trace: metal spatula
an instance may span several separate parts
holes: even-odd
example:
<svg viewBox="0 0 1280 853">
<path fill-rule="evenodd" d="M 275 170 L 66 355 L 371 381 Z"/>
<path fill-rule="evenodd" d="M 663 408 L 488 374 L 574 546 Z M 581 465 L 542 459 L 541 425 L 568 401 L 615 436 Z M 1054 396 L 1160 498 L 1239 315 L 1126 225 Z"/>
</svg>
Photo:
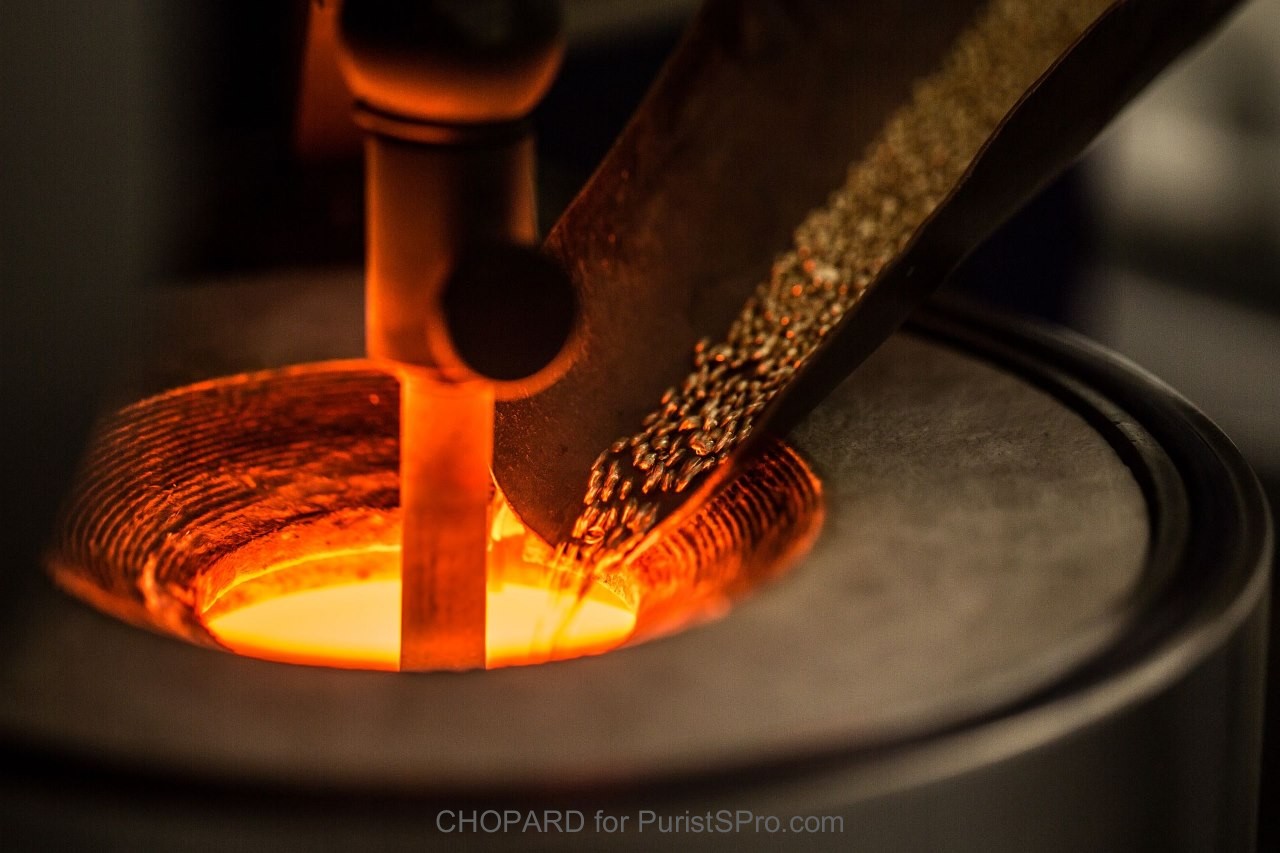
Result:
<svg viewBox="0 0 1280 853">
<path fill-rule="evenodd" d="M 1231 0 L 1024 0 L 871 3 L 843 0 L 709 0 L 612 151 L 554 228 L 546 244 L 583 289 L 585 348 L 576 366 L 551 390 L 498 408 L 495 469 L 500 484 L 516 511 L 540 535 L 579 556 L 628 550 L 714 488 L 765 435 L 782 432 L 815 405 L 891 333 L 965 255 L 1054 174 L 1063 169 L 1138 90 L 1233 7 Z"/>
</svg>

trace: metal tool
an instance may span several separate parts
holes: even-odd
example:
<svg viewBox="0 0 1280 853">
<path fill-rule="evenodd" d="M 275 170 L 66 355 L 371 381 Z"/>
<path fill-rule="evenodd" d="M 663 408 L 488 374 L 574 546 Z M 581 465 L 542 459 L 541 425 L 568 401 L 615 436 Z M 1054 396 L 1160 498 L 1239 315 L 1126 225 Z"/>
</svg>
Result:
<svg viewBox="0 0 1280 853">
<path fill-rule="evenodd" d="M 485 664 L 486 550 L 492 489 L 490 470 L 494 397 L 526 394 L 562 370 L 575 313 L 573 287 L 556 268 L 529 247 L 536 237 L 532 140 L 524 119 L 551 83 L 562 50 L 555 4 L 533 0 L 496 0 L 470 4 L 347 0 L 340 12 L 340 62 L 357 100 L 356 118 L 367 134 L 367 352 L 391 366 L 401 379 L 401 503 L 403 515 L 401 667 L 406 670 L 482 668 Z"/>
<path fill-rule="evenodd" d="M 642 538 L 651 528 L 642 523 L 613 534 L 598 520 L 627 513 L 626 501 L 646 490 L 652 525 L 716 486 L 730 466 L 719 464 L 750 452 L 759 436 L 791 426 L 886 338 L 961 258 L 1045 181 L 1067 164 L 1138 89 L 1229 10 L 1233 2 L 998 2 L 866 4 L 813 0 L 710 0 L 649 95 L 593 178 L 556 225 L 547 242 L 584 292 L 585 352 L 559 383 L 540 395 L 498 406 L 495 458 L 497 480 L 524 521 L 550 541 L 573 540 L 584 547 Z M 882 159 L 892 164 L 937 153 L 942 178 L 916 190 L 908 180 L 874 198 L 916 209 L 868 221 L 874 256 L 832 248 L 821 261 L 839 269 L 802 271 L 803 288 L 826 276 L 866 297 L 846 301 L 821 338 L 757 403 L 764 407 L 722 447 L 725 423 L 694 416 L 657 438 L 689 447 L 670 481 L 649 482 L 654 469 L 645 419 L 698 380 L 697 341 L 720 342 L 760 283 L 777 284 L 766 275 L 797 224 L 839 184 L 849 163 L 875 178 Z M 713 436 L 710 465 L 693 465 L 694 432 Z M 950 128 L 964 126 L 972 150 L 946 151 Z M 596 517 L 584 517 L 584 491 L 595 505 Z M 609 501 L 590 495 L 610 481 Z M 805 263 L 794 251 L 778 262 Z M 692 415 L 706 414 L 695 399 Z"/>
</svg>

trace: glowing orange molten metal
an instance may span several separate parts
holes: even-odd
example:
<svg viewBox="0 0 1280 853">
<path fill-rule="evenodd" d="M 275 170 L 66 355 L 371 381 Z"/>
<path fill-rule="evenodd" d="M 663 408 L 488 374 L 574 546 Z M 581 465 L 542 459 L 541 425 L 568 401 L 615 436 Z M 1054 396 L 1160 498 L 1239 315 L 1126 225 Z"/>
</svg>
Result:
<svg viewBox="0 0 1280 853">
<path fill-rule="evenodd" d="M 329 362 L 211 380 L 140 400 L 104 422 L 95 436 L 49 562 L 58 585 L 111 615 L 200 644 L 275 660 L 342 667 L 397 669 L 400 643 L 400 385 L 368 362 Z M 718 494 L 629 561 L 603 571 L 579 601 L 583 578 L 550 571 L 541 558 L 551 550 L 527 532 L 499 495 L 490 506 L 487 551 L 486 668 L 594 654 L 660 636 L 721 615 L 740 597 L 784 571 L 810 545 L 821 523 L 821 487 L 802 459 L 783 445 L 772 445 L 729 481 Z"/>
<path fill-rule="evenodd" d="M 228 589 L 206 609 L 205 624 L 211 634 L 231 650 L 245 655 L 301 664 L 392 670 L 400 669 L 401 633 L 400 547 L 378 543 L 310 552 L 303 541 L 304 556 L 253 573 L 256 577 Z M 554 584 L 539 565 L 522 560 L 524 530 L 502 505 L 495 515 L 493 550 L 495 570 L 489 580 L 485 639 L 487 668 L 534 663 L 604 652 L 628 640 L 635 626 L 637 612 L 603 584 L 597 584 L 579 601 L 577 585 Z"/>
<path fill-rule="evenodd" d="M 304 664 L 389 670 L 399 670 L 400 634 L 400 581 L 388 579 L 329 586 L 266 599 L 207 621 L 210 632 L 233 651 L 244 655 Z M 604 652 L 626 640 L 635 626 L 635 614 L 603 586 L 587 597 L 559 632 L 546 631 L 555 614 L 574 611 L 574 594 L 519 584 L 504 584 L 489 588 L 486 663 L 487 668 L 531 663 Z"/>
</svg>

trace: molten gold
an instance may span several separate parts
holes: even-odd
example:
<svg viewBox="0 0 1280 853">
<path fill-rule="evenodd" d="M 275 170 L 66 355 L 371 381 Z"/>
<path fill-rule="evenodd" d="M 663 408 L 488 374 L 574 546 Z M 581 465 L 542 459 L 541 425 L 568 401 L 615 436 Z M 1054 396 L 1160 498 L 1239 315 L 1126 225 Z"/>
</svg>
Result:
<svg viewBox="0 0 1280 853">
<path fill-rule="evenodd" d="M 180 388 L 133 404 L 106 421 L 96 435 L 50 561 L 58 585 L 115 616 L 189 641 L 297 663 L 400 669 L 398 618 L 400 538 L 400 384 L 367 361 L 325 363 L 229 377 Z M 486 654 L 473 665 L 495 667 L 591 654 L 679 629 L 723 613 L 734 600 L 788 567 L 811 543 L 822 517 L 818 481 L 794 452 L 776 444 L 663 541 L 590 584 L 550 566 L 551 547 L 529 534 L 502 500 L 479 509 L 491 522 L 469 549 L 489 558 L 488 585 L 478 588 L 490 613 L 481 624 Z M 451 652 L 424 641 L 423 655 L 442 662 Z"/>
</svg>

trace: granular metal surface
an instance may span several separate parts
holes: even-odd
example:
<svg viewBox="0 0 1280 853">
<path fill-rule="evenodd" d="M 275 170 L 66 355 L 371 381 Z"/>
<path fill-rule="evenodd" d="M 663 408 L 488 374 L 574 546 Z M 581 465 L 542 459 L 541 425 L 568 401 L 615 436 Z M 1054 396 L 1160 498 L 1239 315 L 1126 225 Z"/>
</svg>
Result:
<svg viewBox="0 0 1280 853">
<path fill-rule="evenodd" d="M 795 232 L 793 247 L 775 261 L 769 278 L 757 288 L 720 343 L 704 338 L 695 346 L 691 369 L 681 384 L 669 388 L 635 434 L 618 439 L 596 459 L 571 536 L 557 547 L 560 561 L 610 564 L 625 557 L 680 500 L 676 497 L 703 481 L 716 486 L 712 476 L 756 428 L 758 416 L 806 364 L 873 285 L 879 272 L 903 249 L 980 152 L 982 146 L 1018 100 L 1108 5 L 1106 1 L 1029 3 L 1024 0 L 997 0 L 958 38 L 940 70 L 919 82 L 910 103 L 893 114 L 862 160 L 854 164 L 845 183 L 822 208 L 812 211 Z"/>
</svg>

